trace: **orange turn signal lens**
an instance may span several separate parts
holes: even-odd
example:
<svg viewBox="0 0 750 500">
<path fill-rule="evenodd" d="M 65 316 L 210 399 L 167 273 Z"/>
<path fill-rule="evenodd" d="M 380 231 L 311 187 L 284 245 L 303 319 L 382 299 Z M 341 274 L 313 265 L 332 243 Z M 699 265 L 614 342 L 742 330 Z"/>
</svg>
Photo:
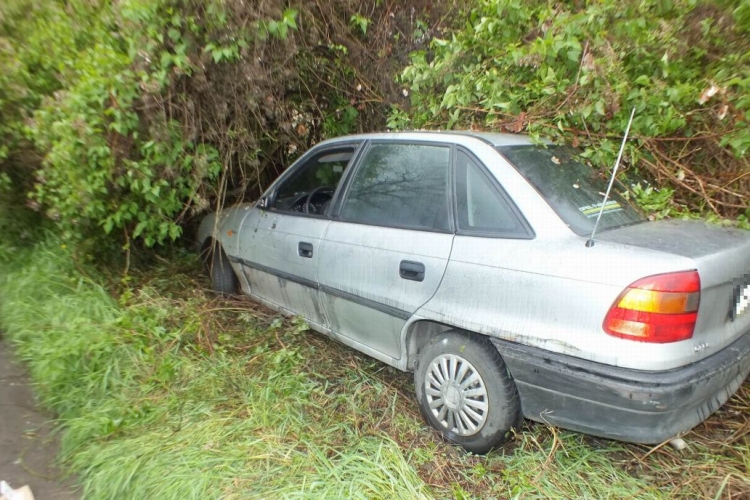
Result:
<svg viewBox="0 0 750 500">
<path fill-rule="evenodd" d="M 646 312 L 650 312 L 668 314 L 676 314 L 697 311 L 698 307 L 700 294 L 696 292 L 691 293 L 661 292 L 633 288 L 629 288 L 618 304 L 620 308 Z"/>
</svg>

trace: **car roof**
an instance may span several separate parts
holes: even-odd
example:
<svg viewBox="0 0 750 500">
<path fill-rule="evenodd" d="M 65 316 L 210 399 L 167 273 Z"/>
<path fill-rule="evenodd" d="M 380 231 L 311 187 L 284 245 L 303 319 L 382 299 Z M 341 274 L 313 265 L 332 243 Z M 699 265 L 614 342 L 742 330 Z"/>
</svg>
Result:
<svg viewBox="0 0 750 500">
<path fill-rule="evenodd" d="M 323 141 L 327 144 L 354 140 L 403 139 L 426 139 L 445 140 L 452 136 L 463 137 L 473 137 L 495 146 L 532 145 L 536 143 L 527 135 L 519 134 L 488 132 L 462 131 L 404 131 L 400 132 L 389 132 L 360 134 L 343 136 Z"/>
</svg>

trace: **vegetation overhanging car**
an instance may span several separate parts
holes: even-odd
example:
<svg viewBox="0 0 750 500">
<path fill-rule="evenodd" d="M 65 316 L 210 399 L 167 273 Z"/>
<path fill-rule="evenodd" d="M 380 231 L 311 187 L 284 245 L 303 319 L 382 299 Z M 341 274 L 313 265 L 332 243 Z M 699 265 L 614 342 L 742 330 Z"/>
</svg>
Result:
<svg viewBox="0 0 750 500">
<path fill-rule="evenodd" d="M 561 146 L 535 144 L 526 136 L 488 133 L 414 132 L 349 136 L 321 142 L 296 161 L 255 204 L 239 205 L 204 219 L 198 237 L 214 290 L 225 294 L 240 291 L 275 309 L 304 317 L 312 328 L 399 369 L 414 372 L 416 395 L 423 417 L 449 440 L 480 454 L 500 444 L 524 417 L 603 437 L 639 443 L 657 443 L 676 436 L 703 421 L 736 391 L 750 371 L 750 235 L 743 231 L 687 221 L 650 221 L 616 192 L 604 203 L 602 173 L 578 161 L 575 150 Z M 585 244 L 600 213 L 596 245 Z"/>
</svg>

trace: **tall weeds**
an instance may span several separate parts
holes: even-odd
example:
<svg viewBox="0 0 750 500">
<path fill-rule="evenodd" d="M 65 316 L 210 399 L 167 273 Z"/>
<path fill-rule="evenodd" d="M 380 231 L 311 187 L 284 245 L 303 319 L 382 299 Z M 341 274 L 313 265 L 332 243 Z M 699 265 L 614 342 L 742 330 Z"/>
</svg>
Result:
<svg viewBox="0 0 750 500">
<path fill-rule="evenodd" d="M 251 315 L 219 336 L 210 332 L 211 316 L 234 307 L 213 301 L 198 292 L 175 300 L 162 288 L 167 280 L 124 290 L 117 300 L 93 278 L 80 274 L 63 244 L 50 233 L 33 250 L 17 252 L 4 269 L 0 281 L 0 324 L 19 357 L 29 366 L 40 400 L 56 414 L 63 431 L 63 459 L 81 478 L 86 498 L 102 499 L 143 498 L 427 498 L 428 490 L 407 458 L 407 452 L 380 430 L 351 426 L 351 419 L 359 419 L 355 394 L 343 396 L 335 388 L 339 382 L 327 379 L 325 373 L 308 373 L 307 355 L 294 341 L 305 325 L 260 323 Z"/>
</svg>

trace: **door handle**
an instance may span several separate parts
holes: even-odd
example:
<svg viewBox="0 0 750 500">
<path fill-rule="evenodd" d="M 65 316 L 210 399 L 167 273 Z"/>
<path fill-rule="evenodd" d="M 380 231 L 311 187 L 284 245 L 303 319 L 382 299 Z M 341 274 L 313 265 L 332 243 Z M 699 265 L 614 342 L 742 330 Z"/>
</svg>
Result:
<svg viewBox="0 0 750 500">
<path fill-rule="evenodd" d="M 424 264 L 417 262 L 403 260 L 405 261 L 401 261 L 400 266 L 399 273 L 401 278 L 403 279 L 421 282 L 424 280 L 425 274 L 425 268 Z"/>
<path fill-rule="evenodd" d="M 305 258 L 313 258 L 313 244 L 306 242 L 299 242 L 298 247 L 298 256 Z"/>
</svg>

